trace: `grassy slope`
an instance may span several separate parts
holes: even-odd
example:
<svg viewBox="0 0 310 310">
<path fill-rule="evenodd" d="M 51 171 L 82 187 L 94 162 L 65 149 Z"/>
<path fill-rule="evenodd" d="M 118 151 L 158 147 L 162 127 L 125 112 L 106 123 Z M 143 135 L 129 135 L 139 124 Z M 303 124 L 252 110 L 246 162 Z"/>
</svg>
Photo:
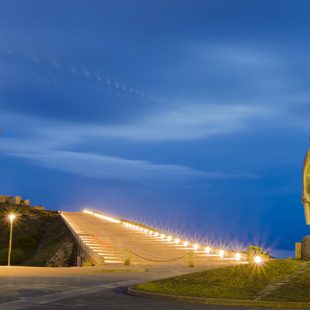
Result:
<svg viewBox="0 0 310 310">
<path fill-rule="evenodd" d="M 301 263 L 299 260 L 275 260 L 265 263 L 263 267 L 259 267 L 252 264 L 221 268 L 176 277 L 152 282 L 143 284 L 136 285 L 135 289 L 142 291 L 162 294 L 197 297 L 234 299 L 251 299 L 259 292 L 267 286 L 280 280 L 284 277 L 293 272 Z"/>
<path fill-rule="evenodd" d="M 282 286 L 275 291 L 273 292 L 264 299 L 273 301 L 277 300 L 286 301 L 291 301 L 310 302 L 310 267 L 309 267 L 304 274 L 300 274 L 297 278 L 293 279 L 288 283 Z"/>
<path fill-rule="evenodd" d="M 13 241 L 12 264 L 21 265 L 36 265 L 41 266 L 46 265 L 46 263 L 65 242 L 72 242 L 71 236 L 62 220 L 57 212 L 53 211 L 39 210 L 32 209 L 31 207 L 22 207 L 6 206 L 0 205 L 0 264 L 3 265 L 7 264 L 7 260 L 9 233 L 9 224 L 7 220 L 7 216 L 9 212 L 13 212 L 17 214 L 16 222 L 14 222 L 13 231 Z M 68 257 L 66 265 L 72 264 L 72 257 Z"/>
<path fill-rule="evenodd" d="M 47 263 L 51 257 L 51 255 L 61 248 L 65 251 L 64 245 L 72 243 L 72 239 L 61 218 L 57 216 L 50 221 L 46 227 L 45 232 L 41 239 L 39 244 L 36 250 L 29 260 L 24 263 L 28 265 L 39 266 L 45 266 L 49 265 L 51 266 L 55 266 L 54 263 Z M 76 250 L 77 249 L 73 248 L 73 252 L 67 254 L 67 259 L 65 259 L 63 266 L 70 266 L 74 265 L 76 258 Z"/>
</svg>

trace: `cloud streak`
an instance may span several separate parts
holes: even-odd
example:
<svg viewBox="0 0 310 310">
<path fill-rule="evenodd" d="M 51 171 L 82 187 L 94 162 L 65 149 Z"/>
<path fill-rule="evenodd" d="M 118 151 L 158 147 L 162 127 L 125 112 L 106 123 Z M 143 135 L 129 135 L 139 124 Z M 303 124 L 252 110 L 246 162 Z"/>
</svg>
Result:
<svg viewBox="0 0 310 310">
<path fill-rule="evenodd" d="M 248 107 L 241 105 L 215 105 L 193 104 L 192 106 L 190 104 L 172 109 L 166 112 L 144 117 L 144 118 L 132 123 L 117 125 L 97 127 L 90 129 L 93 133 L 99 136 L 117 138 L 137 140 L 157 140 L 161 141 L 170 140 L 188 140 L 206 138 L 212 136 L 224 134 L 229 134 L 245 130 L 251 120 L 256 119 L 266 114 L 266 110 L 262 108 L 252 107 Z"/>
<path fill-rule="evenodd" d="M 237 176 L 214 172 L 198 171 L 185 166 L 165 164 L 157 164 L 146 161 L 138 160 L 130 160 L 117 157 L 95 154 L 79 152 L 61 151 L 52 151 L 39 154 L 15 153 L 11 155 L 30 160 L 35 163 L 48 168 L 62 171 L 85 177 L 99 179 L 110 179 L 134 182 L 181 183 L 195 180 L 196 179 L 224 179 Z"/>
<path fill-rule="evenodd" d="M 150 123 L 149 119 L 143 124 L 133 124 L 130 131 L 125 128 L 117 129 L 117 125 L 112 129 L 105 126 L 94 126 L 87 124 L 82 125 L 58 123 L 23 116 L 8 114 L 1 114 L 0 119 L 7 133 L 16 131 L 12 137 L 5 134 L 1 138 L 0 149 L 3 154 L 20 158 L 44 167 L 90 178 L 103 179 L 110 179 L 137 182 L 178 183 L 212 179 L 217 180 L 232 178 L 251 178 L 256 176 L 244 174 L 230 174 L 213 171 L 200 171 L 187 166 L 164 163 L 156 163 L 146 160 L 136 159 L 127 159 L 121 156 L 112 156 L 100 153 L 93 153 L 88 148 L 87 152 L 69 150 L 75 147 L 79 147 L 91 140 L 93 144 L 102 143 L 106 138 L 123 139 L 158 139 L 162 140 L 177 139 L 190 139 L 223 132 L 239 126 L 228 121 L 232 119 L 231 113 L 226 113 L 226 118 L 222 119 L 225 113 L 220 113 L 216 108 L 208 115 L 200 115 L 196 112 L 191 114 L 187 111 L 172 112 L 163 119 L 159 118 L 157 124 L 155 117 Z M 241 108 L 234 111 L 243 117 L 248 112 Z M 26 127 L 28 123 L 32 123 L 32 131 L 19 130 Z M 226 122 L 230 125 L 220 128 Z"/>
</svg>

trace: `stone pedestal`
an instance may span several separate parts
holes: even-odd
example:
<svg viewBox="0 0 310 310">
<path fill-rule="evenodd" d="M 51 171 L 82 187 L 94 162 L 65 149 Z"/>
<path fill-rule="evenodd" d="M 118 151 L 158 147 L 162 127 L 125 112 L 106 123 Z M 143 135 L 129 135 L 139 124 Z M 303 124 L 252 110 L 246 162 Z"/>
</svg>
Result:
<svg viewBox="0 0 310 310">
<path fill-rule="evenodd" d="M 310 259 L 310 235 L 306 236 L 305 236 L 301 244 L 301 248 L 302 258 L 305 259 Z"/>
</svg>

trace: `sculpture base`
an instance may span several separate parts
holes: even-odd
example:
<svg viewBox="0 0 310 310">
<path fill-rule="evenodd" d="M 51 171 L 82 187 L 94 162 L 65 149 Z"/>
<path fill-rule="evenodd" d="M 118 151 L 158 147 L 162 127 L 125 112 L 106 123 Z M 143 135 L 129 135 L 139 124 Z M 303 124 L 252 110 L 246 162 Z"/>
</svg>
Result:
<svg viewBox="0 0 310 310">
<path fill-rule="evenodd" d="M 310 235 L 306 236 L 305 236 L 302 241 L 301 245 L 301 249 L 302 259 L 310 259 Z"/>
</svg>

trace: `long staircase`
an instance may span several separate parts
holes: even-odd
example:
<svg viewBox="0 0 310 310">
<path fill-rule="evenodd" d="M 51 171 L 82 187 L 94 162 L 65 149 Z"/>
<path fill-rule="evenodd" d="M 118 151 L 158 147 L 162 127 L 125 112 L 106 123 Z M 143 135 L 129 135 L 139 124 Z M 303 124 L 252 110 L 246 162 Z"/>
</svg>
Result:
<svg viewBox="0 0 310 310">
<path fill-rule="evenodd" d="M 246 261 L 246 255 L 230 251 L 226 251 L 219 249 L 206 248 L 165 234 L 145 226 L 127 221 L 112 218 L 90 211 L 84 212 L 61 212 L 62 217 L 77 241 L 80 247 L 95 264 L 123 264 L 125 259 L 130 259 L 131 264 L 153 265 L 157 264 L 188 265 L 192 260 L 195 265 L 219 264 L 219 266 Z"/>
</svg>

